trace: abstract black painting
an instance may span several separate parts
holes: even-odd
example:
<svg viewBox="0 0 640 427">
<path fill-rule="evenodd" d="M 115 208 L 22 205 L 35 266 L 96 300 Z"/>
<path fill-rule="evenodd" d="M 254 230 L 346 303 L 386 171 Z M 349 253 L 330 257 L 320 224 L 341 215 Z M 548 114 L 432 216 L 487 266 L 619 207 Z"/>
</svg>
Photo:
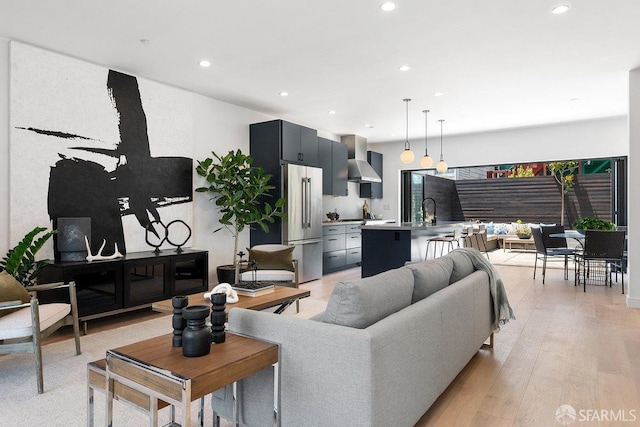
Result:
<svg viewBox="0 0 640 427">
<path fill-rule="evenodd" d="M 36 201 L 45 204 L 47 222 L 60 217 L 91 217 L 92 252 L 97 252 L 103 240 L 108 241 L 103 255 L 113 254 L 115 244 L 122 253 L 150 249 L 144 242 L 147 227 L 154 233 L 153 223 L 159 221 L 166 223 L 178 219 L 191 223 L 193 165 L 190 139 L 189 94 L 155 83 L 145 82 L 143 91 L 138 78 L 113 70 L 109 70 L 24 45 L 12 48 L 12 96 L 27 96 L 38 102 L 38 106 L 21 102 L 12 105 L 11 136 L 10 144 L 12 168 L 25 166 L 34 160 L 47 168 L 34 170 L 35 174 L 47 173 L 46 199 Z M 36 182 L 24 182 L 19 191 L 12 186 L 12 201 L 16 191 L 16 201 L 22 200 L 27 210 L 43 192 Z M 38 86 L 44 83 L 33 80 L 47 80 L 52 86 L 58 82 L 67 89 L 40 99 L 24 87 L 30 84 Z M 44 57 L 57 57 L 48 73 L 27 72 L 20 76 L 21 68 Z M 163 118 L 154 117 L 153 123 L 163 129 L 151 129 L 146 111 L 150 109 Z M 25 210 L 11 204 L 11 219 L 26 214 Z M 47 107 L 65 108 L 64 96 L 70 100 L 66 116 Z M 79 111 L 76 96 L 86 97 L 86 111 Z M 153 155 L 155 140 L 149 135 L 157 135 L 160 155 Z M 102 121 L 94 113 L 108 110 L 104 100 L 109 102 L 109 110 Z M 55 119 L 41 120 L 37 112 L 60 118 L 57 124 Z M 165 131 L 181 140 L 169 141 L 163 135 Z M 86 124 L 85 119 L 96 123 L 95 132 Z M 91 70 L 80 75 L 73 67 Z M 184 128 L 184 136 L 179 133 L 173 126 Z M 95 112 L 90 105 L 94 102 L 100 106 Z M 43 208 L 38 206 L 35 213 L 40 216 Z M 186 105 L 176 105 L 176 100 L 181 100 Z M 162 110 L 163 97 L 167 111 Z M 176 155 L 166 155 L 173 150 Z"/>
</svg>

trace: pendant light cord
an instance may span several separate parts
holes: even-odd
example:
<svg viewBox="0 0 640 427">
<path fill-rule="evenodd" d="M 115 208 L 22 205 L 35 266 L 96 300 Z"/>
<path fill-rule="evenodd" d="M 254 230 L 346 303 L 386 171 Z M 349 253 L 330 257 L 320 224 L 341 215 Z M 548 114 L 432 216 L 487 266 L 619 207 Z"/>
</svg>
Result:
<svg viewBox="0 0 640 427">
<path fill-rule="evenodd" d="M 440 138 L 441 150 L 440 161 L 443 161 L 443 145 L 442 141 L 443 135 L 443 125 L 444 119 L 440 119 L 441 133 Z"/>
<path fill-rule="evenodd" d="M 422 111 L 425 113 L 425 157 L 428 157 L 428 137 L 427 139 L 428 131 L 428 113 L 431 111 L 427 110 Z"/>
<path fill-rule="evenodd" d="M 405 101 L 406 105 L 406 133 L 405 146 L 405 150 L 409 150 L 410 148 L 410 146 L 408 138 L 408 104 L 411 99 L 407 98 L 406 98 L 402 100 Z"/>
</svg>

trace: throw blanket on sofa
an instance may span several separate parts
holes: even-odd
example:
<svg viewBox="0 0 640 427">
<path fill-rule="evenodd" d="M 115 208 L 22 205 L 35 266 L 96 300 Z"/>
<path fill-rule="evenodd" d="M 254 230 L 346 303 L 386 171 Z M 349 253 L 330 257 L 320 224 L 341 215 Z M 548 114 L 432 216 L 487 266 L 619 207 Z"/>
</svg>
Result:
<svg viewBox="0 0 640 427">
<path fill-rule="evenodd" d="M 511 319 L 515 320 L 515 316 L 509 303 L 503 282 L 495 268 L 478 250 L 470 248 L 462 248 L 454 250 L 465 253 L 472 262 L 475 268 L 486 272 L 489 277 L 491 297 L 492 297 L 494 318 L 493 325 L 494 330 L 499 330 L 501 326 L 505 324 Z"/>
</svg>

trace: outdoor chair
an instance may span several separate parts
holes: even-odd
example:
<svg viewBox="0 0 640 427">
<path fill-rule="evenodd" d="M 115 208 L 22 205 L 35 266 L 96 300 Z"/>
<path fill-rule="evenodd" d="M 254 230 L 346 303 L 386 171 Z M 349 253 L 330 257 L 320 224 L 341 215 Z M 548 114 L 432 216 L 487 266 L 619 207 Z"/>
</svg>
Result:
<svg viewBox="0 0 640 427">
<path fill-rule="evenodd" d="M 266 244 L 262 245 L 256 245 L 248 249 L 249 251 L 249 266 L 255 261 L 256 270 L 248 268 L 241 272 L 237 266 L 236 274 L 237 282 L 245 282 L 256 281 L 271 282 L 276 285 L 299 288 L 298 260 L 292 258 L 292 255 L 294 247 L 281 244 Z M 296 300 L 296 312 L 299 312 L 299 301 Z"/>
<path fill-rule="evenodd" d="M 462 235 L 466 247 L 474 247 L 485 254 L 489 260 L 488 251 L 486 245 L 486 226 L 483 224 L 479 224 L 477 229 L 471 227 L 467 227 L 466 231 Z"/>
<path fill-rule="evenodd" d="M 611 287 L 612 283 L 612 273 L 613 269 L 622 269 L 625 260 L 624 249 L 626 232 L 622 230 L 616 231 L 594 230 L 586 230 L 584 249 L 583 253 L 578 255 L 577 259 L 578 261 L 577 281 L 582 280 L 584 293 L 586 290 L 586 286 L 588 278 L 590 284 L 595 284 L 598 280 L 603 281 Z M 624 271 L 621 275 L 622 294 L 624 294 Z"/>
<path fill-rule="evenodd" d="M 565 232 L 562 226 L 553 226 L 551 227 L 545 227 L 546 231 L 547 240 L 552 247 L 547 247 L 545 244 L 545 239 L 542 227 L 531 227 L 532 234 L 536 249 L 536 258 L 534 264 L 534 269 L 533 278 L 535 281 L 538 260 L 541 259 L 543 261 L 542 280 L 543 285 L 545 282 L 547 261 L 549 257 L 562 257 L 564 260 L 564 279 L 568 281 L 568 260 L 570 256 L 575 256 L 576 252 L 575 249 L 569 248 L 566 245 L 566 239 L 558 238 L 553 238 L 547 237 L 552 234 Z"/>
<path fill-rule="evenodd" d="M 0 303 L 0 312 L 10 312 L 0 317 L 0 354 L 23 353 L 34 353 L 35 358 L 38 394 L 43 393 L 44 389 L 43 381 L 42 352 L 41 344 L 43 340 L 64 325 L 73 325 L 76 352 L 77 356 L 81 353 L 80 346 L 78 316 L 75 286 L 75 282 L 36 285 L 23 288 L 24 292 L 29 291 L 31 296 L 27 293 L 27 301 L 22 299 Z M 37 292 L 47 291 L 68 287 L 69 303 L 51 303 L 39 304 L 37 297 Z M 4 282 L 8 281 L 7 274 L 1 273 L 6 277 L 1 278 Z M 20 283 L 16 281 L 17 286 L 23 287 Z"/>
</svg>

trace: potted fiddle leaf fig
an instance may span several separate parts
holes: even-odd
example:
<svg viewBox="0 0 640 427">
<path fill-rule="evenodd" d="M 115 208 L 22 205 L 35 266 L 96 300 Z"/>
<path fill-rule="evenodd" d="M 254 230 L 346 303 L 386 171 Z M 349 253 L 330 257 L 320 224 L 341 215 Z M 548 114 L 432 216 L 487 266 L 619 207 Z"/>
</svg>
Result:
<svg viewBox="0 0 640 427">
<path fill-rule="evenodd" d="M 14 248 L 10 249 L 0 262 L 0 267 L 12 276 L 25 287 L 36 284 L 38 274 L 47 262 L 43 260 L 36 261 L 35 257 L 37 253 L 44 245 L 57 231 L 55 230 L 49 231 L 44 227 L 36 227 L 27 233 L 19 243 Z"/>
<path fill-rule="evenodd" d="M 276 217 L 286 218 L 286 214 L 281 211 L 285 202 L 284 198 L 277 199 L 273 206 L 263 200 L 268 197 L 272 197 L 269 192 L 276 188 L 268 183 L 273 175 L 265 173 L 262 167 L 254 166 L 252 157 L 243 153 L 239 150 L 229 152 L 225 155 L 221 156 L 212 151 L 213 156 L 197 162 L 196 173 L 205 179 L 205 185 L 196 188 L 196 192 L 208 194 L 221 215 L 219 222 L 223 226 L 213 231 L 214 233 L 224 228 L 228 230 L 234 238 L 233 259 L 232 265 L 218 267 L 220 282 L 234 283 L 235 279 L 235 267 L 238 261 L 238 240 L 240 234 L 244 229 L 254 226 L 260 227 L 263 231 L 268 232 L 269 224 L 274 223 Z M 231 271 L 231 276 L 220 277 L 220 267 Z"/>
</svg>

